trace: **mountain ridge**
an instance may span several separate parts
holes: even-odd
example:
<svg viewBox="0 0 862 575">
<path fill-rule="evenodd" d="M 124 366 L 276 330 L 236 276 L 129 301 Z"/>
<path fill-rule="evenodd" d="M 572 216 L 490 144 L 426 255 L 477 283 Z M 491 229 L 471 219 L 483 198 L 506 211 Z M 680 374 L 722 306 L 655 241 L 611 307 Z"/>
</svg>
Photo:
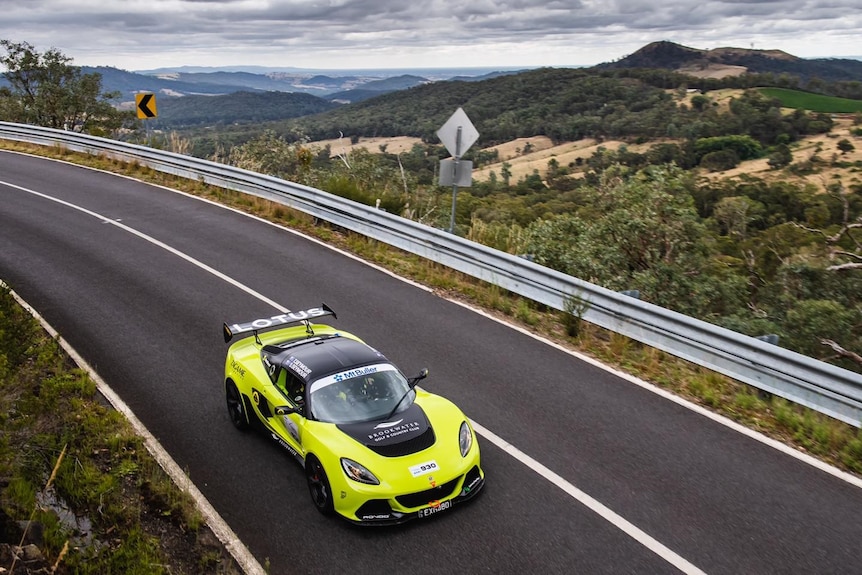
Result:
<svg viewBox="0 0 862 575">
<path fill-rule="evenodd" d="M 635 52 L 619 60 L 597 65 L 596 69 L 645 68 L 667 69 L 696 76 L 706 75 L 720 67 L 734 67 L 736 75 L 747 74 L 786 74 L 799 77 L 803 83 L 815 78 L 829 82 L 862 81 L 862 61 L 849 58 L 824 58 L 804 59 L 777 49 L 751 49 L 735 47 L 721 47 L 707 50 L 694 48 L 668 41 L 659 41 L 647 44 Z"/>
</svg>

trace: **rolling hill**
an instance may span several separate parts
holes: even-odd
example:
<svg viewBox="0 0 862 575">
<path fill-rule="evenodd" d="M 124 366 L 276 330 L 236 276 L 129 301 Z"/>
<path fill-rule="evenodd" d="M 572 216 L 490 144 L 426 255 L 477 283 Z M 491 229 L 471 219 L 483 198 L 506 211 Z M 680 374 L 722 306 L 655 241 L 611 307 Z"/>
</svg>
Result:
<svg viewBox="0 0 862 575">
<path fill-rule="evenodd" d="M 652 68 L 672 70 L 696 76 L 721 77 L 722 72 L 728 75 L 763 74 L 787 75 L 797 77 L 804 83 L 816 78 L 828 82 L 859 81 L 862 77 L 862 61 L 853 59 L 822 58 L 814 59 L 803 59 L 779 50 L 761 50 L 725 47 L 707 50 L 693 48 L 666 41 L 661 41 L 648 44 L 632 54 L 617 61 L 598 65 L 596 69 Z"/>
</svg>

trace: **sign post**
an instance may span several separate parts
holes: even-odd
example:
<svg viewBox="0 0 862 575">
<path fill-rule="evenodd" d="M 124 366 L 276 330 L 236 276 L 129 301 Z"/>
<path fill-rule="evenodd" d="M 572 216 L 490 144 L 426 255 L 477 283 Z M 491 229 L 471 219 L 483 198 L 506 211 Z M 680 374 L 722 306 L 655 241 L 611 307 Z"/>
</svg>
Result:
<svg viewBox="0 0 862 575">
<path fill-rule="evenodd" d="M 135 97 L 137 117 L 143 120 L 157 117 L 156 99 L 154 93 L 136 93 Z M 147 123 L 147 144 L 150 145 L 150 139 L 149 126 Z"/>
<path fill-rule="evenodd" d="M 453 158 L 441 160 L 440 171 L 440 185 L 452 184 L 453 190 L 449 232 L 454 234 L 455 228 L 455 216 L 458 187 L 469 187 L 471 183 L 472 161 L 461 161 L 461 155 L 473 145 L 479 136 L 478 132 L 460 106 L 436 133 Z"/>
</svg>

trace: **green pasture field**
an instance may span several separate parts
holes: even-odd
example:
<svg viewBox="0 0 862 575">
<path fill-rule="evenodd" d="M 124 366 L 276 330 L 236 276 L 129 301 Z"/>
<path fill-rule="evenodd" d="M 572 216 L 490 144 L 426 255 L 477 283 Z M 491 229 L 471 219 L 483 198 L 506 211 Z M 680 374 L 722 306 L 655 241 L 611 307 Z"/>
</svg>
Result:
<svg viewBox="0 0 862 575">
<path fill-rule="evenodd" d="M 761 88 L 760 92 L 769 97 L 775 98 L 781 101 L 783 107 L 808 110 L 813 112 L 832 113 L 862 113 L 862 100 L 855 100 L 828 96 L 795 90 L 780 88 Z"/>
</svg>

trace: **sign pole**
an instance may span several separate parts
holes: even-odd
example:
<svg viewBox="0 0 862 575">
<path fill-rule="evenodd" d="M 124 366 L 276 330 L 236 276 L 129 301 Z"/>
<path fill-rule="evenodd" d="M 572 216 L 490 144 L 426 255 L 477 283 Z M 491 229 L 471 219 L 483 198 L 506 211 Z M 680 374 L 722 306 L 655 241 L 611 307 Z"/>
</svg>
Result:
<svg viewBox="0 0 862 575">
<path fill-rule="evenodd" d="M 441 160 L 439 182 L 441 186 L 452 184 L 452 206 L 450 218 L 449 233 L 455 233 L 455 218 L 458 187 L 469 187 L 471 183 L 472 161 L 466 160 L 461 161 L 461 155 L 467 151 L 479 137 L 478 132 L 462 109 L 458 108 L 436 133 L 453 158 Z"/>
<path fill-rule="evenodd" d="M 150 136 L 150 128 L 149 123 L 145 120 L 157 117 L 156 97 L 154 93 L 137 93 L 135 96 L 137 117 L 145 122 L 146 130 L 146 135 L 147 145 L 151 145 Z"/>
<path fill-rule="evenodd" d="M 451 233 L 455 233 L 455 218 L 457 194 L 457 182 L 458 168 L 460 157 L 460 153 L 462 133 L 462 128 L 460 125 L 457 130 L 455 150 L 453 166 L 453 180 L 452 203 L 449 232 Z"/>
</svg>

